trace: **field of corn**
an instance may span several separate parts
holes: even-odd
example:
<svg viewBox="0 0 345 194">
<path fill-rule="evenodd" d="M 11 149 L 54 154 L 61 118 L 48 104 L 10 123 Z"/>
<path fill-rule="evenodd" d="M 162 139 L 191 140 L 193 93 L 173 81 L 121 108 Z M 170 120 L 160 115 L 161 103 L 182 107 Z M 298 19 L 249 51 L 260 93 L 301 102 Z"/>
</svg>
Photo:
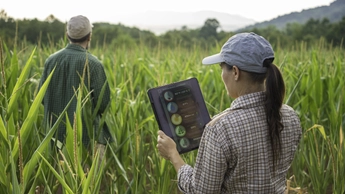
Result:
<svg viewBox="0 0 345 194">
<path fill-rule="evenodd" d="M 34 193 L 38 185 L 44 193 L 55 193 L 58 186 L 62 187 L 65 193 L 98 193 L 141 194 L 145 193 L 162 194 L 179 193 L 176 180 L 176 173 L 171 164 L 159 156 L 156 149 L 157 125 L 146 93 L 149 88 L 193 77 L 198 79 L 210 114 L 214 115 L 230 106 L 231 100 L 227 96 L 221 79 L 219 66 L 202 66 L 201 61 L 205 56 L 219 52 L 222 43 L 216 47 L 203 50 L 197 47 L 188 50 L 183 48 L 148 48 L 141 44 L 132 49 L 100 47 L 95 45 L 89 50 L 103 62 L 110 85 L 112 102 L 106 114 L 105 121 L 110 128 L 115 141 L 107 147 L 106 159 L 99 164 L 98 153 L 94 151 L 88 152 L 79 144 L 81 129 L 67 121 L 67 142 L 59 156 L 49 151 L 49 143 L 56 128 L 55 126 L 46 134 L 43 125 L 43 107 L 41 103 L 47 84 L 38 91 L 38 85 L 45 59 L 52 53 L 66 46 L 66 40 L 56 44 L 33 47 L 20 45 L 15 48 L 7 48 L 4 44 L 0 44 L 1 83 L 0 88 L 0 193 Z M 287 90 L 285 102 L 297 111 L 302 122 L 303 134 L 297 153 L 287 177 L 288 193 L 332 193 L 343 194 L 345 190 L 345 145 L 344 141 L 345 119 L 345 50 L 326 46 L 321 41 L 311 48 L 307 48 L 302 42 L 293 48 L 275 48 L 276 55 L 275 64 L 279 66 L 284 76 Z M 187 163 L 193 165 L 197 150 L 183 155 Z M 75 122 L 80 122 L 81 112 L 76 110 Z M 85 99 L 78 95 L 79 106 L 83 105 Z"/>
</svg>

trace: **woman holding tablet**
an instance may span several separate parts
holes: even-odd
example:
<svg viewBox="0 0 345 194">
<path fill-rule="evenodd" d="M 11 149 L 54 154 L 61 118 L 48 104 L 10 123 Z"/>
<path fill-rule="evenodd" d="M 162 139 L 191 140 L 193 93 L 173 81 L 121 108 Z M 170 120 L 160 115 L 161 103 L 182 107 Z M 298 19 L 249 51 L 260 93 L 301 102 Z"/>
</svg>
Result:
<svg viewBox="0 0 345 194">
<path fill-rule="evenodd" d="M 261 36 L 254 33 L 240 33 L 231 37 L 223 46 L 220 53 L 204 58 L 202 62 L 204 65 L 219 64 L 222 71 L 222 79 L 228 96 L 234 99 L 230 107 L 214 117 L 205 127 L 200 143 L 195 166 L 192 167 L 184 162 L 177 151 L 175 142 L 159 129 L 157 147 L 160 155 L 171 162 L 178 173 L 178 185 L 180 190 L 185 193 L 283 193 L 286 189 L 286 176 L 299 143 L 302 132 L 299 117 L 292 108 L 283 103 L 285 92 L 284 80 L 280 71 L 273 63 L 274 57 L 274 52 L 269 42 Z"/>
</svg>

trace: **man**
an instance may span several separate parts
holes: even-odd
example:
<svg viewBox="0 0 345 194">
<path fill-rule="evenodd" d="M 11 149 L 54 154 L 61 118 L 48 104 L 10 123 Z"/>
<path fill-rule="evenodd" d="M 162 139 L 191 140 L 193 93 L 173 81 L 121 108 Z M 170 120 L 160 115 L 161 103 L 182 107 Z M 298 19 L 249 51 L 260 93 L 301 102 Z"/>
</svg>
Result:
<svg viewBox="0 0 345 194">
<path fill-rule="evenodd" d="M 99 126 L 100 119 L 110 101 L 110 92 L 105 72 L 102 63 L 88 51 L 92 34 L 92 25 L 86 16 L 78 15 L 70 19 L 67 24 L 67 36 L 69 40 L 69 44 L 64 48 L 49 56 L 45 63 L 42 77 L 40 81 L 40 88 L 55 67 L 54 73 L 44 97 L 43 103 L 44 107 L 44 118 L 48 130 L 52 127 L 69 102 L 72 101 L 67 110 L 68 119 L 73 125 L 77 104 L 77 98 L 78 92 L 82 92 L 86 90 L 78 87 L 84 84 L 90 94 L 90 106 L 84 106 L 84 112 L 90 113 L 87 119 L 83 113 L 83 126 L 82 143 L 87 148 L 90 144 L 90 140 L 93 136 L 98 138 L 92 141 L 97 141 L 97 147 L 101 147 L 101 155 L 103 154 L 104 146 L 111 138 L 106 124 L 100 131 Z M 65 120 L 60 123 L 55 136 L 57 141 L 53 141 L 56 146 L 60 148 L 65 141 L 66 132 Z M 94 111 L 97 111 L 96 117 L 91 122 L 91 130 L 89 125 Z M 97 103 L 101 104 L 98 109 Z M 88 135 L 88 131 L 91 136 Z"/>
</svg>

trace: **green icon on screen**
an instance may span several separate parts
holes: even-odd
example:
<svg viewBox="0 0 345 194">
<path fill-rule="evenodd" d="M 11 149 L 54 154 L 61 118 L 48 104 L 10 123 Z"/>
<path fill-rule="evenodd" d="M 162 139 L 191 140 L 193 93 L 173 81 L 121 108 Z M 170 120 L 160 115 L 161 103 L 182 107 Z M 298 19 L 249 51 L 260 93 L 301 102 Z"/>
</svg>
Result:
<svg viewBox="0 0 345 194">
<path fill-rule="evenodd" d="M 180 125 L 175 128 L 175 132 L 177 136 L 182 137 L 186 134 L 186 131 L 184 127 Z"/>
<path fill-rule="evenodd" d="M 186 148 L 189 147 L 190 144 L 188 139 L 186 138 L 181 138 L 179 142 L 179 143 L 182 148 Z"/>
</svg>

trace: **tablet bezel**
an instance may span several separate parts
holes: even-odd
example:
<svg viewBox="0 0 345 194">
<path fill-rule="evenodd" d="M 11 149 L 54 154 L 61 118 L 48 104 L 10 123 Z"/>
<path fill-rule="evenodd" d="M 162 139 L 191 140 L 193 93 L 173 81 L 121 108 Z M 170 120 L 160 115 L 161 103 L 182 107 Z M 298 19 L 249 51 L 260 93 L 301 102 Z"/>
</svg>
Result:
<svg viewBox="0 0 345 194">
<path fill-rule="evenodd" d="M 200 115 L 199 118 L 201 118 L 203 126 L 200 138 L 203 132 L 203 130 L 206 125 L 211 119 L 206 106 L 199 84 L 198 80 L 195 78 L 190 78 L 185 80 L 168 84 L 166 85 L 160 86 L 153 88 L 147 89 L 147 94 L 150 100 L 151 106 L 153 110 L 154 114 L 160 130 L 164 130 L 165 134 L 172 138 L 175 142 L 177 146 L 178 152 L 181 154 L 192 151 L 193 150 L 198 149 L 199 145 L 193 146 L 186 148 L 181 148 L 175 138 L 175 137 L 170 128 L 171 123 L 169 123 L 167 119 L 160 100 L 160 96 L 162 92 L 171 89 L 183 86 L 189 87 L 193 96 L 194 100 L 198 107 Z"/>
</svg>

